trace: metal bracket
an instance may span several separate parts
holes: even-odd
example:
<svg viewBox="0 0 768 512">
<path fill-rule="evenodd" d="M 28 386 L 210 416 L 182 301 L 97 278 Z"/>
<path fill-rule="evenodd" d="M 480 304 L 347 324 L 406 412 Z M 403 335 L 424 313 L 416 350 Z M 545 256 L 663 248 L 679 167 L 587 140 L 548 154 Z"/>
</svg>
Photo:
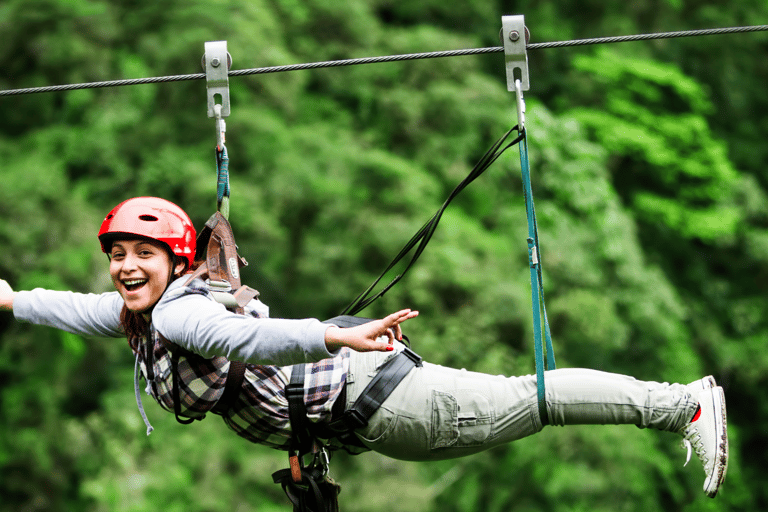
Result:
<svg viewBox="0 0 768 512">
<path fill-rule="evenodd" d="M 203 57 L 203 66 L 205 70 L 207 85 L 207 98 L 208 118 L 218 117 L 215 108 L 217 104 L 221 106 L 220 117 L 226 117 L 230 115 L 230 100 L 229 95 L 228 72 L 231 65 L 231 57 L 227 51 L 227 41 L 214 41 L 205 43 L 205 53 Z M 216 101 L 216 95 L 220 96 L 220 102 Z"/>
<path fill-rule="evenodd" d="M 529 37 L 529 33 L 525 25 L 523 15 L 516 15 L 512 16 L 502 16 L 502 27 L 501 36 L 502 44 L 504 48 L 508 92 L 516 91 L 515 80 L 521 80 L 521 90 L 526 91 L 530 89 L 526 48 Z"/>
</svg>

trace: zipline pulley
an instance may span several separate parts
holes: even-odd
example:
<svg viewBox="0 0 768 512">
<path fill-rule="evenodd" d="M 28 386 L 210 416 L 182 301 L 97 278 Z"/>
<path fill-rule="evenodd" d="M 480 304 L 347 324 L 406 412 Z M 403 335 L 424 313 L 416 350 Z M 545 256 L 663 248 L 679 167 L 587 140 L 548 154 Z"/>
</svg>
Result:
<svg viewBox="0 0 768 512">
<path fill-rule="evenodd" d="M 230 115 L 230 102 L 228 77 L 232 61 L 231 57 L 227 50 L 227 41 L 222 41 L 205 42 L 205 52 L 202 63 L 206 76 L 208 118 L 215 118 L 216 126 L 217 198 L 217 208 L 225 218 L 229 218 L 229 197 L 230 193 L 228 169 L 229 160 L 225 145 L 226 133 L 226 123 L 224 119 Z"/>
<path fill-rule="evenodd" d="M 530 37 L 530 34 L 525 24 L 523 15 L 515 15 L 511 16 L 502 16 L 501 42 L 503 46 L 505 55 L 505 61 L 508 91 L 515 91 L 515 81 L 520 79 L 522 91 L 526 91 L 530 88 L 528 68 L 527 51 L 527 44 Z"/>
</svg>

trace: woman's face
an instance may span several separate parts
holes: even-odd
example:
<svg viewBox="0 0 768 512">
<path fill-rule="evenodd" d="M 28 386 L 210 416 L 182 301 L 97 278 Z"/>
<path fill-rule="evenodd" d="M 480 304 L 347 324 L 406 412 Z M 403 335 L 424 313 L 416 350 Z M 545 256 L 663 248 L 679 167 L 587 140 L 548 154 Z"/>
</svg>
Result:
<svg viewBox="0 0 768 512">
<path fill-rule="evenodd" d="M 148 240 L 120 240 L 113 243 L 110 255 L 110 273 L 114 286 L 123 298 L 128 309 L 135 312 L 146 312 L 158 302 L 165 290 L 171 277 L 171 268 L 172 262 L 169 254 L 163 244 Z M 174 271 L 180 273 L 183 269 L 183 264 L 179 264 Z"/>
</svg>

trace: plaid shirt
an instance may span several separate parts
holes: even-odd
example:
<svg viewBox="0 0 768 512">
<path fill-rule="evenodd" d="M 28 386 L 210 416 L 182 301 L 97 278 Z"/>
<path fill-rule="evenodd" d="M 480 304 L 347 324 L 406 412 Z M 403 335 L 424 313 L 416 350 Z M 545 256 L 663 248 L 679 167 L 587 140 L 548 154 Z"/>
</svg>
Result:
<svg viewBox="0 0 768 512">
<path fill-rule="evenodd" d="M 146 391 L 166 410 L 174 412 L 173 385 L 180 385 L 181 417 L 202 419 L 215 405 L 223 393 L 230 362 L 225 358 L 220 356 L 209 358 L 185 352 L 179 357 L 178 372 L 181 383 L 174 382 L 171 367 L 171 354 L 156 330 L 150 328 L 151 343 L 147 343 L 148 337 L 141 337 L 138 341 L 136 354 L 139 360 L 141 371 L 148 383 Z M 288 450 L 291 434 L 287 399 L 285 389 L 290 380 L 291 366 L 285 367 L 246 364 L 246 371 L 240 392 L 236 400 L 223 417 L 225 423 L 239 435 L 252 442 L 263 444 L 274 448 Z M 326 422 L 330 420 L 332 406 L 340 394 L 346 381 L 349 368 L 349 349 L 343 348 L 336 357 L 306 365 L 304 396 L 308 419 L 315 422 Z M 151 366 L 147 367 L 149 351 L 151 350 Z"/>
</svg>

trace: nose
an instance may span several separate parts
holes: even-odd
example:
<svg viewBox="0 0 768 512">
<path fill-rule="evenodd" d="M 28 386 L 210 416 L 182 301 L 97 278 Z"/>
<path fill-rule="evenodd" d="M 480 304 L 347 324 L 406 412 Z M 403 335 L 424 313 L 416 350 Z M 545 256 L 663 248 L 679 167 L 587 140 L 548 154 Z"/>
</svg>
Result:
<svg viewBox="0 0 768 512">
<path fill-rule="evenodd" d="M 123 258 L 121 262 L 122 263 L 121 268 L 122 272 L 129 272 L 133 270 L 137 269 L 137 263 L 138 259 L 135 254 L 127 253 Z"/>
</svg>

